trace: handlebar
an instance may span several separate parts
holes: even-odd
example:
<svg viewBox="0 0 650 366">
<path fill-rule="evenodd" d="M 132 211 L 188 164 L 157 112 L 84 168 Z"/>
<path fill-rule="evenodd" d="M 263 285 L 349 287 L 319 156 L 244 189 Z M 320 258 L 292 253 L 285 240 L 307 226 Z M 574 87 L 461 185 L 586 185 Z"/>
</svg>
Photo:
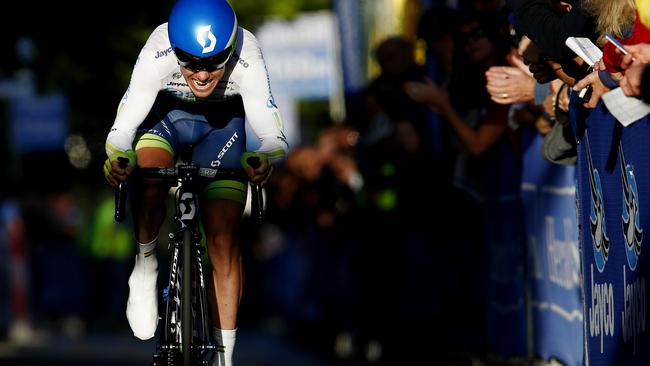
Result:
<svg viewBox="0 0 650 366">
<path fill-rule="evenodd" d="M 200 177 L 214 179 L 227 179 L 248 180 L 248 177 L 242 169 L 219 169 L 203 168 L 193 164 L 182 164 L 175 167 L 145 168 L 138 168 L 134 173 L 146 178 L 160 178 L 173 181 L 184 180 L 191 180 L 196 177 Z M 126 208 L 127 184 L 121 181 L 115 189 L 115 213 L 114 217 L 117 222 L 122 222 L 126 216 Z M 251 189 L 251 215 L 260 223 L 264 216 L 262 187 L 257 183 L 253 183 Z M 258 157 L 248 157 L 247 162 L 254 168 L 259 167 L 260 162 Z M 118 164 L 124 169 L 128 163 L 128 159 L 124 158 L 118 158 Z"/>
<path fill-rule="evenodd" d="M 251 214 L 256 220 L 259 225 L 264 218 L 264 199 L 261 185 L 256 183 L 251 186 Z M 256 156 L 251 156 L 246 159 L 248 164 L 255 169 L 259 167 L 261 164 L 260 158 Z"/>
<path fill-rule="evenodd" d="M 156 168 L 140 168 L 134 173 L 146 178 L 160 178 L 172 181 L 182 180 L 184 178 L 191 180 L 196 177 L 215 179 L 238 179 L 242 180 L 247 179 L 247 175 L 240 169 L 220 169 L 202 168 L 192 164 L 183 164 L 175 167 L 165 168 L 166 167 Z"/>
<path fill-rule="evenodd" d="M 115 190 L 115 212 L 114 217 L 116 222 L 123 222 L 126 215 L 126 190 L 127 186 L 126 182 L 120 182 Z M 123 169 L 127 167 L 129 160 L 123 157 L 118 157 L 118 163 L 119 167 Z"/>
</svg>

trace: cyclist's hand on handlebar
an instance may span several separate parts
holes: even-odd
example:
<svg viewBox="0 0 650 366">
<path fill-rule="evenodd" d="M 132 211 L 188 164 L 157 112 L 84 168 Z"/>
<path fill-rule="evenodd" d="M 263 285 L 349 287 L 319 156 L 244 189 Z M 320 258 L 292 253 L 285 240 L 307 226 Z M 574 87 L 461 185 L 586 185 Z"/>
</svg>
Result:
<svg viewBox="0 0 650 366">
<path fill-rule="evenodd" d="M 266 185 L 272 175 L 273 167 L 270 163 L 266 154 L 255 152 L 246 152 L 242 155 L 241 162 L 251 182 L 260 184 L 262 186 Z"/>
<path fill-rule="evenodd" d="M 111 186 L 116 187 L 118 183 L 126 181 L 133 170 L 136 163 L 136 153 L 132 150 L 125 151 L 114 151 L 106 160 L 104 164 L 104 174 L 106 179 Z"/>
</svg>

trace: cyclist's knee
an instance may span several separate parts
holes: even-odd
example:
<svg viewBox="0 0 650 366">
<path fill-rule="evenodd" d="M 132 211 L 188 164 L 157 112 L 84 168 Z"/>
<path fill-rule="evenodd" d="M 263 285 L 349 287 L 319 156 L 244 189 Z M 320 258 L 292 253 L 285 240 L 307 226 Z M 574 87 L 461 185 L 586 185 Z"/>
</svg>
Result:
<svg viewBox="0 0 650 366">
<path fill-rule="evenodd" d="M 236 241 L 239 224 L 243 208 L 243 204 L 230 200 L 207 200 L 202 202 L 203 216 L 205 219 L 204 225 L 208 246 L 211 250 L 224 251 L 229 251 L 237 245 Z"/>
<path fill-rule="evenodd" d="M 162 148 L 156 147 L 144 147 L 136 150 L 138 166 L 146 168 L 165 167 L 170 167 L 174 166 L 174 158 L 172 154 L 168 151 Z"/>
<path fill-rule="evenodd" d="M 233 250 L 237 245 L 235 238 L 237 236 L 233 232 L 226 230 L 223 231 L 210 234 L 206 234 L 206 240 L 208 248 L 211 252 L 216 251 L 223 254 L 227 253 Z"/>
<path fill-rule="evenodd" d="M 144 147 L 136 150 L 138 163 L 138 167 L 143 168 L 172 167 L 174 166 L 174 156 L 168 151 L 158 147 Z M 164 199 L 168 189 L 168 184 L 159 179 L 142 179 L 137 183 L 136 190 L 137 194 L 141 195 L 144 202 L 153 201 L 152 204 L 156 205 L 156 200 Z"/>
</svg>

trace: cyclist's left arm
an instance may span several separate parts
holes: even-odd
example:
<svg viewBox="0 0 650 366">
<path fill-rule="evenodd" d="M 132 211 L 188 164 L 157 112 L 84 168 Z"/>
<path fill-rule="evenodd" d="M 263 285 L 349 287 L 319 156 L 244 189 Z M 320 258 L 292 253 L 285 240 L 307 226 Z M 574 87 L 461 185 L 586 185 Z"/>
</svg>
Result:
<svg viewBox="0 0 650 366">
<path fill-rule="evenodd" d="M 261 145 L 256 152 L 245 154 L 242 161 L 252 181 L 265 184 L 268 179 L 275 165 L 282 163 L 286 159 L 289 148 L 283 129 L 283 123 L 278 109 L 272 96 L 268 74 L 260 50 L 258 55 L 248 58 L 249 67 L 245 69 L 240 86 L 240 91 L 244 106 L 246 116 L 254 133 L 260 138 Z M 246 157 L 252 155 L 260 156 L 261 165 L 254 169 L 245 163 Z"/>
</svg>

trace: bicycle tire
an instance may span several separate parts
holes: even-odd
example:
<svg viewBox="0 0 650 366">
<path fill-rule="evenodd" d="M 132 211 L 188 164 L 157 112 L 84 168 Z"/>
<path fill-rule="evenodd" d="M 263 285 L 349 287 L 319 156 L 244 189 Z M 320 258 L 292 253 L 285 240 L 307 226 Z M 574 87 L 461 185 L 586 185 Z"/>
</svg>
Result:
<svg viewBox="0 0 650 366">
<path fill-rule="evenodd" d="M 182 252 L 182 276 L 181 295 L 182 321 L 181 325 L 182 333 L 181 337 L 183 360 L 183 366 L 190 366 L 192 351 L 191 347 L 192 341 L 192 291 L 192 234 L 190 230 L 183 231 Z"/>
</svg>

